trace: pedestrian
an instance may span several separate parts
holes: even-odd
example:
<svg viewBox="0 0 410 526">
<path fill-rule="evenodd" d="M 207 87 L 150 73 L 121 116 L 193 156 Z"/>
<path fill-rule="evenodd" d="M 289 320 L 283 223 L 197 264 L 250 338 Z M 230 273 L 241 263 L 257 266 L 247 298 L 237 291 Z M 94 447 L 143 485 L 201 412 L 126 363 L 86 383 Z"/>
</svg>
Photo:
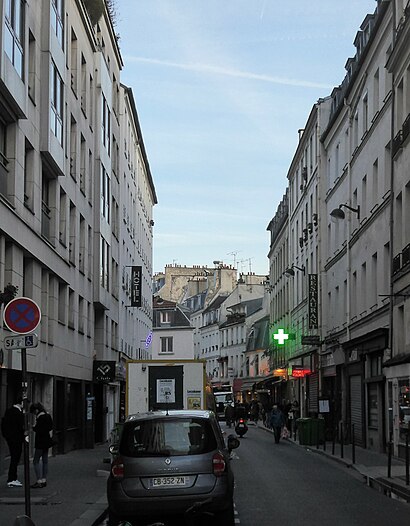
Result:
<svg viewBox="0 0 410 526">
<path fill-rule="evenodd" d="M 226 407 L 225 410 L 225 418 L 227 426 L 230 428 L 234 420 L 235 414 L 235 410 L 233 404 L 234 403 L 229 402 Z"/>
<path fill-rule="evenodd" d="M 7 481 L 7 487 L 21 487 L 22 483 L 18 480 L 17 473 L 18 465 L 21 457 L 24 439 L 24 424 L 23 401 L 22 396 L 18 396 L 14 405 L 6 409 L 4 416 L 1 423 L 1 430 L 9 448 L 10 456 L 10 462 Z"/>
<path fill-rule="evenodd" d="M 34 468 L 37 480 L 31 487 L 34 488 L 44 488 L 47 484 L 46 478 L 48 471 L 48 451 L 52 444 L 51 431 L 52 433 L 53 423 L 52 418 L 41 403 L 38 402 L 31 405 L 30 412 L 35 415 L 36 419 L 33 429 L 35 432 L 35 440 L 34 445 L 35 447 L 33 461 Z M 40 466 L 40 458 L 42 462 Z"/>
<path fill-rule="evenodd" d="M 272 409 L 271 414 L 271 426 L 273 430 L 275 439 L 275 443 L 278 444 L 280 440 L 282 429 L 285 425 L 285 418 L 283 412 L 279 409 L 277 405 L 275 404 Z"/>
</svg>

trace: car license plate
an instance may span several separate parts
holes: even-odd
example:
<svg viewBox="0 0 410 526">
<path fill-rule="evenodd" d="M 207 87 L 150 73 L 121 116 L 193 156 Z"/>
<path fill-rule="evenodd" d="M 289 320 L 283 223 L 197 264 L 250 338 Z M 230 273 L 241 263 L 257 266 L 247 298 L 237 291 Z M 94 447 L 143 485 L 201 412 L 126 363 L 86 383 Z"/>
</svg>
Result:
<svg viewBox="0 0 410 526">
<path fill-rule="evenodd" d="M 184 486 L 186 482 L 186 478 L 183 476 L 168 476 L 166 477 L 160 477 L 152 478 L 151 481 L 151 486 L 154 487 L 181 486 Z"/>
</svg>

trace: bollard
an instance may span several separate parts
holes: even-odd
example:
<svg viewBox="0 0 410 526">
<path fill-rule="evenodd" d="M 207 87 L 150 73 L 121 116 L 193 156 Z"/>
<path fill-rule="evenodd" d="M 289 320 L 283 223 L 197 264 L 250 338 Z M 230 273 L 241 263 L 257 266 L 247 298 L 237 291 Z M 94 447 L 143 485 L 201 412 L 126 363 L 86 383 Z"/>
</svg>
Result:
<svg viewBox="0 0 410 526">
<path fill-rule="evenodd" d="M 406 441 L 405 460 L 406 482 L 407 487 L 410 483 L 409 470 L 409 435 L 410 429 L 408 429 L 406 435 Z"/>
<path fill-rule="evenodd" d="M 390 436 L 388 444 L 388 470 L 387 477 L 390 478 L 391 478 L 391 474 L 392 456 L 392 433 L 390 433 Z"/>
<path fill-rule="evenodd" d="M 354 430 L 355 424 L 352 424 L 352 462 L 354 465 L 356 460 L 355 447 L 355 434 Z"/>
<path fill-rule="evenodd" d="M 341 449 L 340 450 L 342 460 L 344 457 L 344 425 L 342 421 L 341 423 L 341 428 L 340 445 Z"/>
</svg>

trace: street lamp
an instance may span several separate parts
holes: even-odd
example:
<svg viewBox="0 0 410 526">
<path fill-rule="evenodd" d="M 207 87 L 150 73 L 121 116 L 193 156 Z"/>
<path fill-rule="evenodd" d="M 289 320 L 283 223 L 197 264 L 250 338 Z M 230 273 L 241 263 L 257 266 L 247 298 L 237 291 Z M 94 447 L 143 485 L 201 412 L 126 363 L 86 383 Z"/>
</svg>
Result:
<svg viewBox="0 0 410 526">
<path fill-rule="evenodd" d="M 340 204 L 339 207 L 334 209 L 330 212 L 330 216 L 337 219 L 345 219 L 345 214 L 343 210 L 342 211 L 342 207 L 344 207 L 352 211 L 357 213 L 358 220 L 360 220 L 360 208 L 359 204 L 356 209 L 348 205 L 344 204 Z"/>
<path fill-rule="evenodd" d="M 296 269 L 303 272 L 304 275 L 305 273 L 305 268 L 304 266 L 300 267 L 297 266 L 292 264 L 293 265 L 289 268 L 285 270 L 284 274 L 289 277 L 293 277 L 295 274 L 294 268 L 295 269 Z"/>
</svg>

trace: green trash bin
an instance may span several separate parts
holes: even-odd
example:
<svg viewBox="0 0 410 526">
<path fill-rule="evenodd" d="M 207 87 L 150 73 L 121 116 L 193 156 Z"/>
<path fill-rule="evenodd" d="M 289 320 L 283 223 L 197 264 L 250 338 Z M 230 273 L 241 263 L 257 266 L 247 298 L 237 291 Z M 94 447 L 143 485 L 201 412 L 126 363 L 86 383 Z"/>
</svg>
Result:
<svg viewBox="0 0 410 526">
<path fill-rule="evenodd" d="M 299 440 L 300 445 L 312 445 L 312 418 L 298 418 L 297 421 L 297 425 Z"/>
</svg>

